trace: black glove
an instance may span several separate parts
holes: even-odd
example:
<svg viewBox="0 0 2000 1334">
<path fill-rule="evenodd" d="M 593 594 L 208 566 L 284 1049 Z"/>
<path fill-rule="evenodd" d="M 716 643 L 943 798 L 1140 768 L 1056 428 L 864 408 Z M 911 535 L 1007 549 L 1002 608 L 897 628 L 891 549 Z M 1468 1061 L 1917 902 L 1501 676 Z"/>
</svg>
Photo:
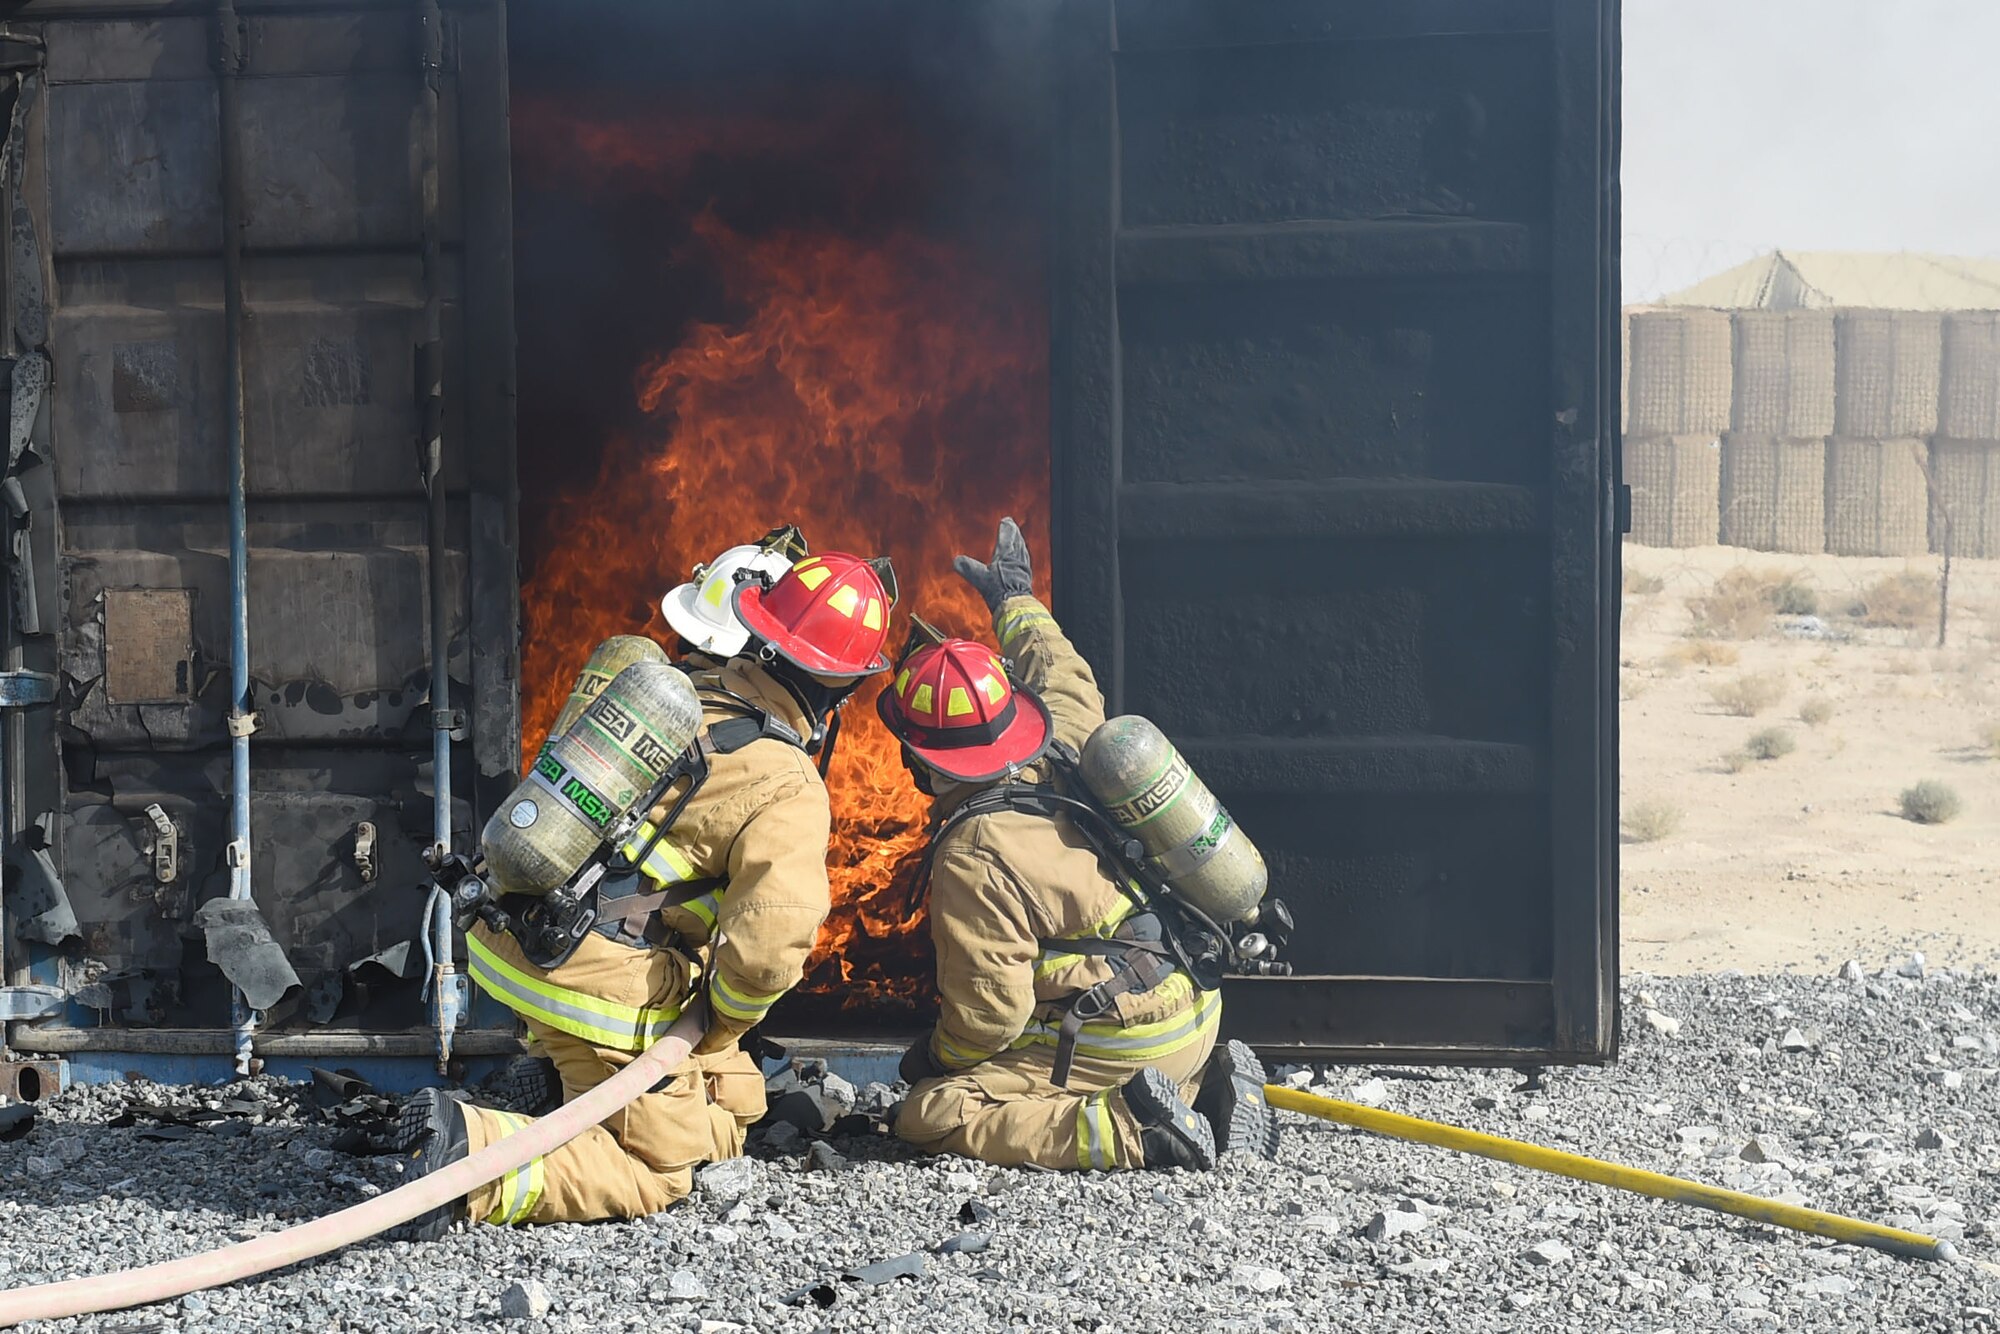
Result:
<svg viewBox="0 0 2000 1334">
<path fill-rule="evenodd" d="M 954 568 L 983 598 L 991 610 L 997 613 L 1007 599 L 1032 594 L 1032 575 L 1029 553 L 1019 528 L 1014 519 L 1008 517 L 1001 519 L 991 561 L 985 564 L 963 554 L 954 558 Z"/>
<path fill-rule="evenodd" d="M 935 1063 L 930 1050 L 930 1037 L 927 1033 L 906 1050 L 899 1063 L 899 1077 L 906 1083 L 914 1085 L 924 1080 L 941 1076 L 950 1073 Z"/>
</svg>

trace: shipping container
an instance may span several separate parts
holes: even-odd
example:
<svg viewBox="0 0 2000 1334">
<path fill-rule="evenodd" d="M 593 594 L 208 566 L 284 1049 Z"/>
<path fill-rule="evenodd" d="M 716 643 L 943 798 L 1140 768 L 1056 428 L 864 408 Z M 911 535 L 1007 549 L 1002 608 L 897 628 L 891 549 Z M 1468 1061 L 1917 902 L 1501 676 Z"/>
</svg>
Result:
<svg viewBox="0 0 2000 1334">
<path fill-rule="evenodd" d="M 908 609 L 976 629 L 943 561 L 984 547 L 1003 508 L 1027 524 L 1059 615 L 1118 710 L 1159 721 L 1259 842 L 1297 919 L 1292 977 L 1231 981 L 1227 1025 L 1268 1049 L 1300 1058 L 1522 1063 L 1606 1060 L 1616 1053 L 1617 11 L 1615 0 L 992 0 L 971 4 L 685 0 L 193 4 L 27 0 L 1 29 L 10 446 L 4 738 L 7 1081 L 212 1074 L 250 1051 L 277 1068 L 374 1062 L 385 1080 L 427 1070 L 463 979 L 439 974 L 424 864 L 443 812 L 460 851 L 515 780 L 597 637 L 665 631 L 655 605 L 694 559 L 792 518 L 817 542 L 895 555 Z M 913 875 L 923 816 L 861 707 L 835 770 L 837 910 L 807 984 L 772 1021 L 781 1036 L 895 1040 L 921 1023 L 926 955 Z M 453 1074 L 518 1047 L 509 1015 L 467 991 L 452 1024 Z M 248 851 L 236 840 L 232 746 L 247 742 Z M 209 907 L 234 889 L 255 902 L 255 921 Z"/>
</svg>

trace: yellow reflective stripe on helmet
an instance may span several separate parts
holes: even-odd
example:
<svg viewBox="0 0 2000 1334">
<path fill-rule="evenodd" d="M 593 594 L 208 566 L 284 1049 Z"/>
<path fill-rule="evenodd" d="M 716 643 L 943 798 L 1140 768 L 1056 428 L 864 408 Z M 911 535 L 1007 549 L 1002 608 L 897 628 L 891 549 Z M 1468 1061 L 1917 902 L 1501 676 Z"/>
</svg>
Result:
<svg viewBox="0 0 2000 1334">
<path fill-rule="evenodd" d="M 733 1019 L 753 1024 L 761 1021 L 769 1010 L 785 993 L 781 991 L 765 995 L 745 992 L 730 985 L 718 971 L 711 977 L 710 998 L 716 1010 Z"/>
<path fill-rule="evenodd" d="M 1076 1056 L 1142 1065 L 1168 1056 L 1199 1040 L 1220 1024 L 1221 992 L 1201 992 L 1192 1009 L 1148 1024 L 1125 1026 L 1109 1021 L 1088 1022 L 1080 1028 L 1075 1048 Z M 1016 1049 L 1032 1046 L 1055 1046 L 1059 1040 L 1059 1029 L 1055 1025 L 1034 1023 L 1011 1045 Z M 1185 974 L 1177 974 L 1148 995 L 1170 1000 L 1193 989 Z"/>
<path fill-rule="evenodd" d="M 597 1045 L 628 1051 L 642 1051 L 664 1036 L 681 1014 L 678 1006 L 659 1008 L 626 1006 L 556 985 L 530 975 L 494 953 L 476 934 L 468 934 L 469 972 L 481 989 L 516 1013 Z"/>
<path fill-rule="evenodd" d="M 1135 911 L 1135 905 L 1129 901 L 1122 901 L 1112 912 L 1082 933 L 1080 938 L 1105 939 Z M 1053 953 L 1045 949 L 1039 954 L 1034 970 L 1035 978 L 1044 978 L 1061 969 L 1083 961 L 1086 956 L 1072 953 Z"/>
<path fill-rule="evenodd" d="M 1117 1165 L 1117 1136 L 1116 1125 L 1107 1104 L 1111 1092 L 1107 1090 L 1086 1098 L 1079 1107 L 1077 1120 L 1078 1164 L 1080 1170 L 1107 1170 Z"/>
<path fill-rule="evenodd" d="M 648 842 L 653 840 L 655 831 L 651 822 L 643 822 L 621 848 L 622 855 L 629 860 L 645 852 L 645 857 L 640 869 L 651 879 L 664 887 L 697 879 L 696 871 L 679 849 L 663 837 L 646 850 Z"/>
<path fill-rule="evenodd" d="M 546 1181 L 545 1159 L 537 1157 L 521 1168 L 508 1172 L 499 1180 L 496 1204 L 485 1220 L 490 1225 L 512 1225 L 526 1221 L 533 1213 L 543 1195 Z M 530 1118 L 510 1112 L 481 1108 L 480 1112 L 501 1122 L 503 1137 L 512 1134 L 530 1124 Z"/>
<path fill-rule="evenodd" d="M 1019 634 L 1044 625 L 1055 625 L 1055 617 L 1038 604 L 1021 607 L 1000 616 L 996 622 L 996 634 L 1004 648 Z"/>
</svg>

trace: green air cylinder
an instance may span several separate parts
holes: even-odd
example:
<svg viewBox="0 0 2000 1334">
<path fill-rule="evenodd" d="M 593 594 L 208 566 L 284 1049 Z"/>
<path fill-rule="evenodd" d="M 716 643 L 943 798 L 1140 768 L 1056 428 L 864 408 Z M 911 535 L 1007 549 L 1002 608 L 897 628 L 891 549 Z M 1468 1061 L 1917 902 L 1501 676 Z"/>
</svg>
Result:
<svg viewBox="0 0 2000 1334">
<path fill-rule="evenodd" d="M 666 652 L 657 642 L 645 636 L 621 635 L 609 638 L 597 647 L 577 677 L 572 690 L 548 735 L 554 738 L 567 731 L 576 718 L 624 668 L 636 662 L 664 663 L 668 660 Z"/>
<path fill-rule="evenodd" d="M 638 661 L 623 668 L 569 726 L 546 745 L 526 779 L 503 802 L 483 830 L 481 847 L 489 885 L 499 892 L 542 895 L 566 883 L 605 841 L 613 827 L 641 800 L 696 737 L 702 722 L 702 704 L 685 674 L 665 662 Z"/>
<path fill-rule="evenodd" d="M 1144 717 L 1123 716 L 1107 721 L 1092 733 L 1081 750 L 1081 776 L 1114 823 L 1141 844 L 1150 866 L 1174 892 L 1221 924 L 1254 920 L 1268 884 L 1268 872 L 1259 851 L 1164 734 Z"/>
</svg>

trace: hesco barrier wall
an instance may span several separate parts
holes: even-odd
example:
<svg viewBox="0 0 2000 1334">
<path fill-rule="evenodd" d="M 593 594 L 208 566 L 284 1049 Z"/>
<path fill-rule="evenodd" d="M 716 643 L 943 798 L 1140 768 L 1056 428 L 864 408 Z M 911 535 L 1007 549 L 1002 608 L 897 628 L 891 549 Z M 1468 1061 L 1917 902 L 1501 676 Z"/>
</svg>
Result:
<svg viewBox="0 0 2000 1334">
<path fill-rule="evenodd" d="M 1991 312 L 1823 311 L 1709 311 L 1639 310 L 1626 316 L 1630 354 L 1623 459 L 1633 512 L 1631 540 L 1644 545 L 1685 546 L 1717 542 L 1769 550 L 1883 556 L 1942 553 L 1947 534 L 1956 534 L 1954 554 L 1968 556 L 2000 550 L 1987 537 L 2000 521 L 1988 499 L 1983 445 L 2000 441 L 2000 315 Z M 1717 483 L 1711 491 L 1693 440 L 1674 435 L 1678 426 L 1717 433 Z M 1725 423 L 1716 426 L 1718 387 L 1728 398 Z"/>
</svg>

